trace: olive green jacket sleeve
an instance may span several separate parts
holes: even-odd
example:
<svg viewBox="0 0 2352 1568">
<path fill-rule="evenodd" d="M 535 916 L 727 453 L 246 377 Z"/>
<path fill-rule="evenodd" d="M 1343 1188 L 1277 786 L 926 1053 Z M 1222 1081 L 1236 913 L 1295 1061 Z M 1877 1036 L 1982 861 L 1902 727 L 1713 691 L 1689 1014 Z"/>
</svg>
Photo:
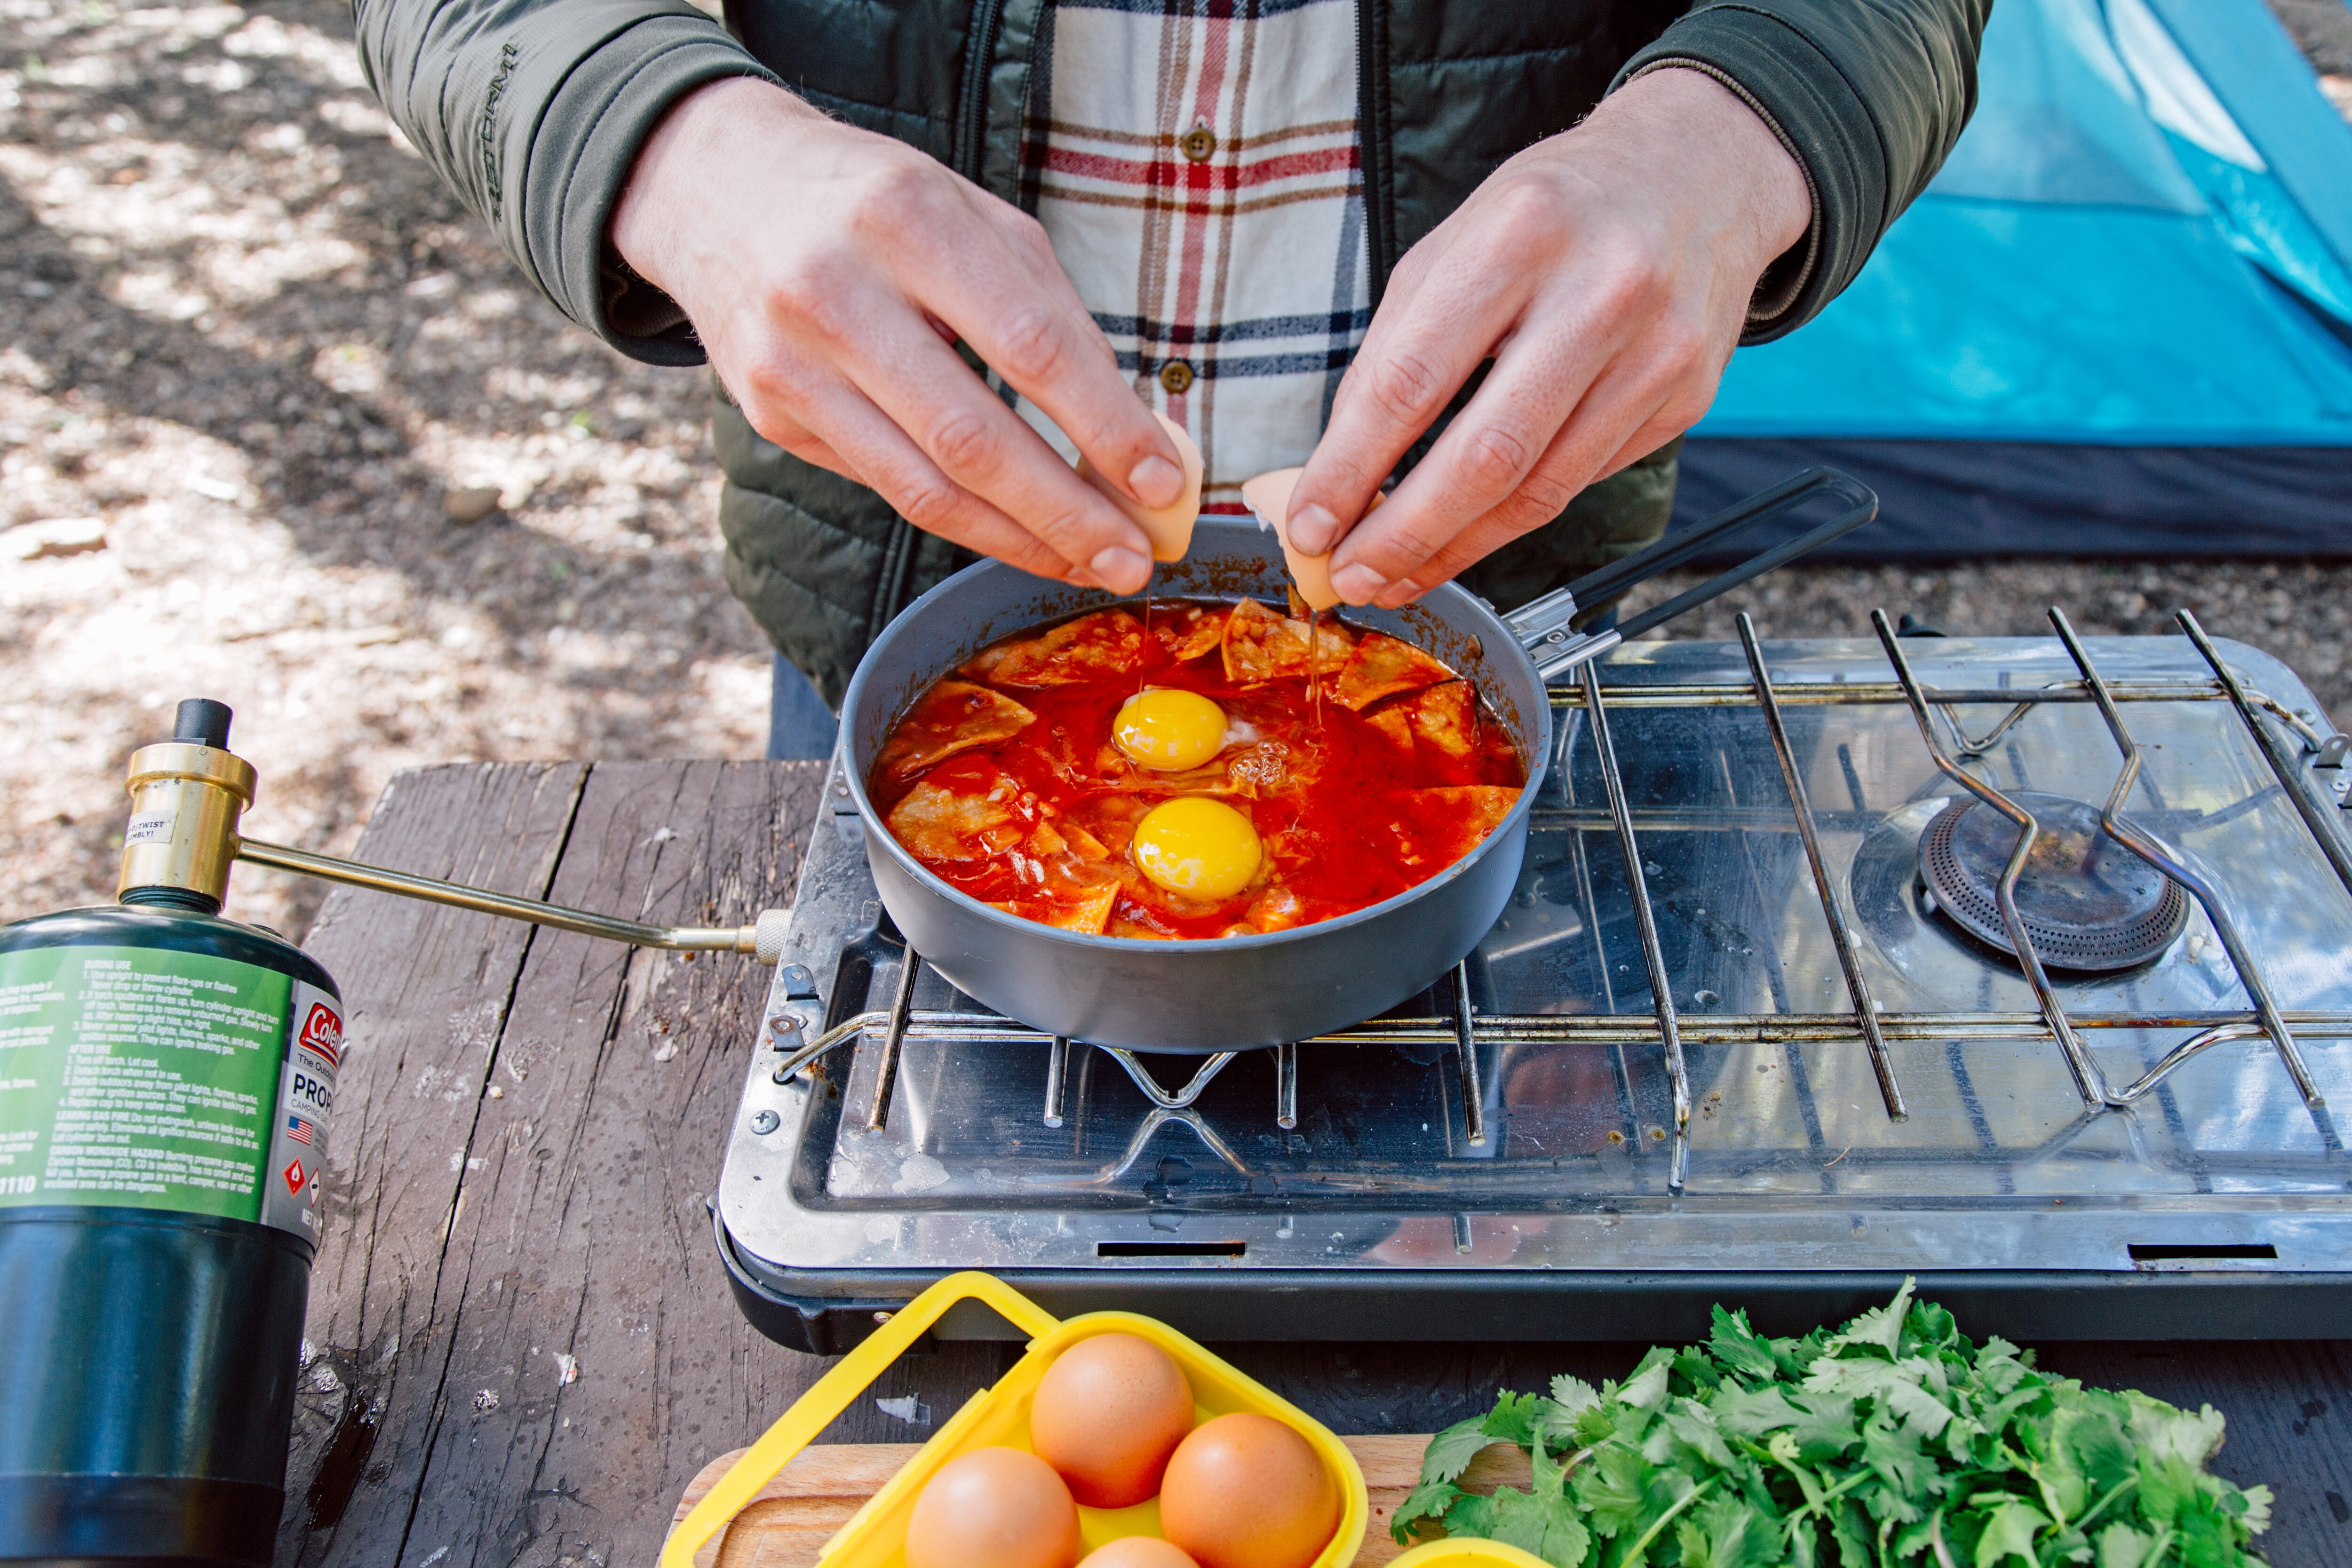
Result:
<svg viewBox="0 0 2352 1568">
<path fill-rule="evenodd" d="M 371 83 L 400 130 L 468 206 L 489 223 L 532 283 L 574 320 L 635 357 L 658 363 L 699 363 L 703 353 L 674 304 L 614 266 L 603 238 L 637 149 L 667 108 L 685 93 L 713 79 L 748 75 L 774 79 L 711 16 L 680 0 L 354 0 L 360 54 Z"/>
<path fill-rule="evenodd" d="M 1703 70 L 1736 92 L 1764 118 L 1804 170 L 1815 213 L 1807 237 L 1769 271 L 1751 306 L 1746 342 L 1769 341 L 1807 321 L 1853 280 L 1891 224 L 1926 186 L 1958 138 L 1977 103 L 1977 52 L 1993 0 L 1703 0 L 1629 63 L 1618 84 L 1654 69 L 1682 66 Z"/>
</svg>

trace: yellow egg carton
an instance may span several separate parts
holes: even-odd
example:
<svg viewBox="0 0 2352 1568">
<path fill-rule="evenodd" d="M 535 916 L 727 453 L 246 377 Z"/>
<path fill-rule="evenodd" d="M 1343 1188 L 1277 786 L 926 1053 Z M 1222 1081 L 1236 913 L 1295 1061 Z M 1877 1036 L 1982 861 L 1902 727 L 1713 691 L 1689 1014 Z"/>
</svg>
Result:
<svg viewBox="0 0 2352 1568">
<path fill-rule="evenodd" d="M 1329 1429 L 1192 1340 L 1158 1321 L 1128 1312 L 1103 1311 L 1059 1321 L 992 1276 L 970 1270 L 947 1277 L 918 1296 L 808 1389 L 741 1457 L 674 1529 L 663 1549 L 659 1568 L 692 1568 L 695 1553 L 955 1303 L 977 1300 L 1031 1336 L 1026 1354 L 992 1386 L 976 1393 L 822 1548 L 824 1568 L 904 1568 L 904 1543 L 912 1510 L 924 1485 L 949 1461 L 978 1448 L 1001 1446 L 1028 1450 L 1031 1402 L 1047 1368 L 1069 1347 L 1094 1335 L 1119 1331 L 1146 1340 L 1171 1355 L 1192 1384 L 1198 1420 L 1246 1410 L 1283 1421 L 1307 1438 L 1341 1488 L 1341 1521 L 1312 1568 L 1348 1568 L 1360 1548 L 1370 1513 L 1366 1481 L 1354 1456 Z M 1115 1538 L 1160 1534 L 1157 1498 L 1121 1510 L 1078 1508 L 1085 1552 L 1090 1552 Z M 1514 1557 L 1461 1558 L 1462 1565 L 1536 1563 L 1522 1552 Z M 1454 1568 L 1454 1557 L 1434 1557 L 1431 1568 Z"/>
</svg>

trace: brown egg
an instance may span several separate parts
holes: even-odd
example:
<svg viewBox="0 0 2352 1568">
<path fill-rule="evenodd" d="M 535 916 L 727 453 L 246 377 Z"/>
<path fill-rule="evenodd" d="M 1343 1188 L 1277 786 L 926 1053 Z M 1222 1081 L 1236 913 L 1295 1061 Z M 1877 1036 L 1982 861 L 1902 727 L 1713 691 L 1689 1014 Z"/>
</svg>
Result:
<svg viewBox="0 0 2352 1568">
<path fill-rule="evenodd" d="M 1082 1549 L 1078 1516 L 1067 1487 L 1048 1465 L 1030 1452 L 993 1446 L 975 1450 L 950 1461 L 924 1486 L 912 1511 L 904 1552 L 908 1568 L 1075 1568 Z"/>
<path fill-rule="evenodd" d="M 1255 1413 L 1234 1413 L 1204 1422 L 1183 1441 L 1166 1468 L 1160 1500 L 1163 1534 L 1207 1568 L 1307 1568 L 1330 1539 L 1341 1519 L 1340 1487 L 1305 1437 L 1284 1422 Z"/>
<path fill-rule="evenodd" d="M 1160 1489 L 1162 1472 L 1194 1422 L 1194 1395 L 1181 1368 L 1166 1352 L 1136 1335 L 1113 1332 L 1086 1338 L 1064 1352 L 1045 1372 L 1034 1396 L 1030 1417 L 1032 1447 L 1060 1474 L 1077 1501 L 1090 1507 L 1122 1508 L 1143 1501 Z"/>
<path fill-rule="evenodd" d="M 1201 1568 L 1192 1556 L 1164 1540 L 1148 1536 L 1125 1537 L 1107 1543 L 1083 1560 L 1078 1568 Z"/>
</svg>

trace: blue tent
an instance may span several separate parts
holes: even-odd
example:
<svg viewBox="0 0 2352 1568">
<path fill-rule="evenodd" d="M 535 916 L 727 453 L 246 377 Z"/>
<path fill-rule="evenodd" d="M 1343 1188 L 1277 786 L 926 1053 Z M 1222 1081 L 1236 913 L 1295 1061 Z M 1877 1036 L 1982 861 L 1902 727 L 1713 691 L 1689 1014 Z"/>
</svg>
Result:
<svg viewBox="0 0 2352 1568">
<path fill-rule="evenodd" d="M 1686 447 L 1678 520 L 1695 519 L 1812 461 L 1844 467 L 1882 492 L 1883 521 L 1848 538 L 1844 559 L 1920 560 L 1990 553 L 2352 555 L 2352 131 L 2322 95 L 2311 68 L 2261 0 L 1998 0 L 1984 43 L 1979 110 L 1948 163 L 1844 295 L 1799 333 L 1735 354 L 1716 405 Z"/>
</svg>

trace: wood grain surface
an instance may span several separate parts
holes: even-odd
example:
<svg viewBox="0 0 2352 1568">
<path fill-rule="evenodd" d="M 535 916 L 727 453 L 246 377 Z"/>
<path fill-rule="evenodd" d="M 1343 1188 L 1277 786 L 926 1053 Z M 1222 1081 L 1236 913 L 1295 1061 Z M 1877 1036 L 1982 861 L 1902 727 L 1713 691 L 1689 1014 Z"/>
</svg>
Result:
<svg viewBox="0 0 2352 1568">
<path fill-rule="evenodd" d="M 751 1441 L 831 1363 L 767 1343 L 740 1320 L 715 1255 L 707 1211 L 769 976 L 749 958 L 665 956 L 362 891 L 337 890 L 304 943 L 340 979 L 351 1017 L 278 1562 L 281 1568 L 651 1568 L 677 1499 L 706 1467 Z M 677 763 L 450 766 L 401 773 L 380 803 L 358 852 L 383 864 L 635 917 L 737 922 L 788 898 L 822 786 L 818 763 Z M 2046 1346 L 2043 1364 L 2090 1382 L 2221 1409 L 2231 1424 L 2218 1470 L 2277 1489 L 2277 1522 L 2263 1545 L 2279 1568 L 2352 1563 L 2352 1357 L 2343 1342 L 2134 1343 L 2120 1320 L 2116 1342 Z M 1642 1345 L 1234 1344 L 1217 1352 L 1336 1430 L 1401 1445 L 1491 1405 L 1497 1388 L 1540 1389 L 1563 1370 L 1592 1381 L 1629 1372 Z M 927 1344 L 902 1359 L 822 1436 L 827 1445 L 916 1442 L 1019 1356 L 1017 1344 Z"/>
<path fill-rule="evenodd" d="M 810 1568 L 824 1543 L 919 1449 L 919 1444 L 812 1445 L 760 1489 L 729 1526 L 696 1552 L 697 1568 Z M 1355 1563 L 1371 1568 L 1390 1562 L 1404 1551 L 1389 1537 L 1389 1521 L 1415 1482 L 1428 1434 L 1348 1436 L 1343 1439 L 1363 1470 L 1370 1506 L 1365 1538 Z M 1464 1473 L 1463 1484 L 1471 1490 L 1491 1492 L 1497 1485 L 1528 1486 L 1531 1470 L 1527 1456 L 1513 1446 L 1498 1443 L 1481 1452 Z M 691 1480 L 670 1516 L 674 1527 L 740 1457 L 740 1450 L 716 1458 Z"/>
</svg>

